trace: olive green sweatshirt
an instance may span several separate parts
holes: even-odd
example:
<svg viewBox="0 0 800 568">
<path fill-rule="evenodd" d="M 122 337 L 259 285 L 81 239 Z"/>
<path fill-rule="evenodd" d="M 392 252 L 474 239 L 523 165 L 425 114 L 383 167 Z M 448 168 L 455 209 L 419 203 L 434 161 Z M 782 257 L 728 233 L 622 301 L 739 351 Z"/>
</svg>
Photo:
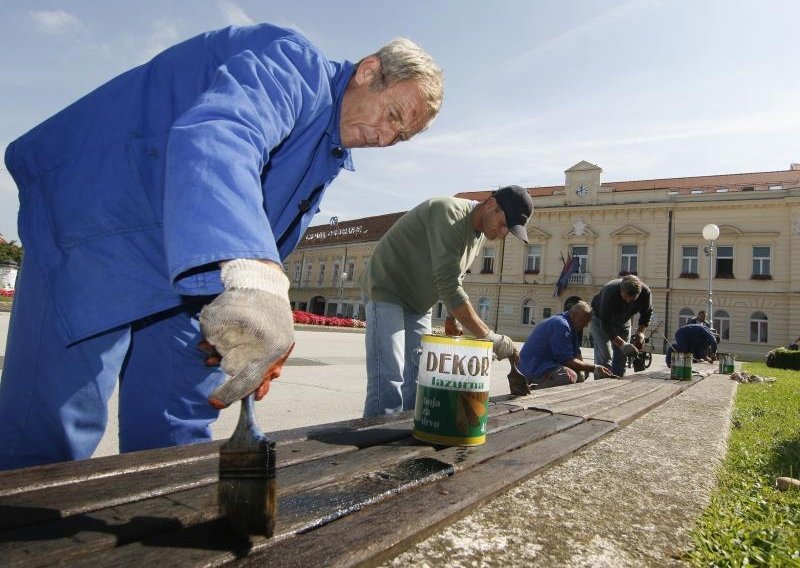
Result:
<svg viewBox="0 0 800 568">
<path fill-rule="evenodd" d="M 450 197 L 440 197 L 427 200 L 402 216 L 380 240 L 361 279 L 361 285 L 371 300 L 395 303 L 415 313 L 425 313 L 440 299 L 450 311 L 469 299 L 462 286 L 463 275 L 474 259 L 484 238 L 482 234 L 476 232 L 472 225 L 471 214 L 476 203 L 468 200 Z"/>
</svg>

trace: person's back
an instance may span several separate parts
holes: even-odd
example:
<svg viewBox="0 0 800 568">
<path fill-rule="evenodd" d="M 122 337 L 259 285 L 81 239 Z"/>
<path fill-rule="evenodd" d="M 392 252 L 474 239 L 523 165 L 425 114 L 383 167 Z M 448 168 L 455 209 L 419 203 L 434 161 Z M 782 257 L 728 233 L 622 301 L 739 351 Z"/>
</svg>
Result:
<svg viewBox="0 0 800 568">
<path fill-rule="evenodd" d="M 396 303 L 414 312 L 424 313 L 439 299 L 449 305 L 458 305 L 467 298 L 462 289 L 450 286 L 450 282 L 460 281 L 464 271 L 475 255 L 483 239 L 475 233 L 470 221 L 470 214 L 474 205 L 472 201 L 449 197 L 438 197 L 427 200 L 406 213 L 397 221 L 381 239 L 372 255 L 361 284 L 367 295 L 372 300 Z"/>
<path fill-rule="evenodd" d="M 525 377 L 530 378 L 541 376 L 546 372 L 561 365 L 562 361 L 572 358 L 578 348 L 576 335 L 571 328 L 567 313 L 563 313 L 554 315 L 538 323 L 529 335 L 520 352 L 520 360 L 517 364 L 517 368 Z"/>
</svg>

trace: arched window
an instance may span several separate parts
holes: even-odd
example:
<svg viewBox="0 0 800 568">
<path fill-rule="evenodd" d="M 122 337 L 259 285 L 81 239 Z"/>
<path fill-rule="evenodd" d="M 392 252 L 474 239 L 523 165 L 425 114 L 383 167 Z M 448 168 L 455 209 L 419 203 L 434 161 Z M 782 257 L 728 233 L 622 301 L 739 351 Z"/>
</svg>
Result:
<svg viewBox="0 0 800 568">
<path fill-rule="evenodd" d="M 678 327 L 681 327 L 687 325 L 689 320 L 694 317 L 694 312 L 689 308 L 682 308 L 679 313 L 679 320 Z"/>
<path fill-rule="evenodd" d="M 727 311 L 723 310 L 716 310 L 713 315 L 713 326 L 715 330 L 719 332 L 721 340 L 730 340 L 730 317 Z"/>
<path fill-rule="evenodd" d="M 750 342 L 767 343 L 768 341 L 768 317 L 762 312 L 754 312 L 750 318 Z"/>
<path fill-rule="evenodd" d="M 489 317 L 489 313 L 490 303 L 487 297 L 481 297 L 478 303 L 478 315 L 484 322 L 488 322 Z"/>
<path fill-rule="evenodd" d="M 522 309 L 521 324 L 524 325 L 531 325 L 531 326 L 535 324 L 535 314 L 534 316 L 535 305 L 534 301 L 530 299 L 526 299 L 523 304 Z"/>
</svg>

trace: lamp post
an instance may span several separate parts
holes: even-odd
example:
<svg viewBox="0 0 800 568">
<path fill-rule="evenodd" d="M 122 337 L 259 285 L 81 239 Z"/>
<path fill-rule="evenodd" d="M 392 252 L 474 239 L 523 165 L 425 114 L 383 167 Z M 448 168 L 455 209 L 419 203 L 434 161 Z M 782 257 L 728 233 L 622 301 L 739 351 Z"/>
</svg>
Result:
<svg viewBox="0 0 800 568">
<path fill-rule="evenodd" d="M 712 280 L 713 276 L 713 262 L 715 243 L 720 233 L 719 227 L 714 224 L 708 224 L 703 228 L 702 233 L 703 238 L 709 242 L 708 246 L 704 247 L 704 251 L 708 259 L 708 286 L 707 290 L 708 296 L 707 316 L 710 330 L 714 330 L 713 311 Z"/>
<path fill-rule="evenodd" d="M 343 304 L 343 291 L 344 283 L 348 276 L 347 272 L 342 272 L 340 278 L 339 302 L 338 305 L 340 314 L 343 318 L 345 316 L 345 312 Z"/>
</svg>

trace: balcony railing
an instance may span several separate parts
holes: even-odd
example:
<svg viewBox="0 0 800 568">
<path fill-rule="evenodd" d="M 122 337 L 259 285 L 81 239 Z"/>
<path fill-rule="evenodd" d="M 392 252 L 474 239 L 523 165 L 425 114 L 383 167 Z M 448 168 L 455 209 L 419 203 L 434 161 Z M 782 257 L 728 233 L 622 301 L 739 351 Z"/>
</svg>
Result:
<svg viewBox="0 0 800 568">
<path fill-rule="evenodd" d="M 592 285 L 592 278 L 590 273 L 575 273 L 570 276 L 569 280 L 569 284 L 575 284 Z"/>
</svg>

